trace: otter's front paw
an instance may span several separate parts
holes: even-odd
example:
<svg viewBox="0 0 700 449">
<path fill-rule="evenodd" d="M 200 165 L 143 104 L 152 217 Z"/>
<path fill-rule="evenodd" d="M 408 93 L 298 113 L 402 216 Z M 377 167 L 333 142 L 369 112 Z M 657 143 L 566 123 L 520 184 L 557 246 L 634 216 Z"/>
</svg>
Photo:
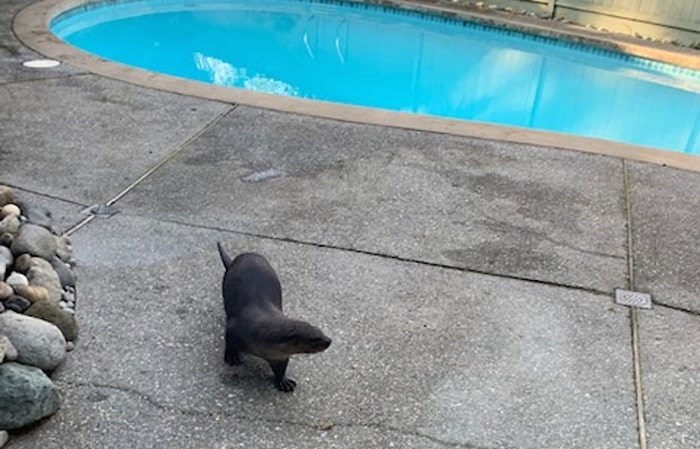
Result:
<svg viewBox="0 0 700 449">
<path fill-rule="evenodd" d="M 296 382 L 293 380 L 288 378 L 284 378 L 280 380 L 275 379 L 275 385 L 278 390 L 285 392 L 293 392 L 296 386 Z"/>
<path fill-rule="evenodd" d="M 225 362 L 230 365 L 237 365 L 242 363 L 241 360 L 240 356 L 238 352 L 229 351 L 225 351 Z"/>
</svg>

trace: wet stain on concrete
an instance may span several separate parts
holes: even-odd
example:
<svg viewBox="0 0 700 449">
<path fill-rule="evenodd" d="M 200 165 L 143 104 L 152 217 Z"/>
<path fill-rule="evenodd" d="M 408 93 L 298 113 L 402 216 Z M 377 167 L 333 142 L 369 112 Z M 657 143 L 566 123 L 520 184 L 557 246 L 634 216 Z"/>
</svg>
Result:
<svg viewBox="0 0 700 449">
<path fill-rule="evenodd" d="M 449 250 L 443 251 L 443 255 L 464 268 L 479 269 L 485 271 L 504 271 L 510 273 L 517 273 L 547 271 L 556 271 L 561 265 L 560 258 L 552 253 L 546 253 L 534 250 L 532 246 L 515 246 L 510 242 L 484 242 L 469 248 Z"/>
</svg>

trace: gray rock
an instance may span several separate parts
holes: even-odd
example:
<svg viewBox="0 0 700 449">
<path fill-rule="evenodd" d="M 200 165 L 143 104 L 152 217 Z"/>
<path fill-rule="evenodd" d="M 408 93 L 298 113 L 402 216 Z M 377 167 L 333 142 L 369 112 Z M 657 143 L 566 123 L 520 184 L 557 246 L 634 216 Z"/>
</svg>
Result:
<svg viewBox="0 0 700 449">
<path fill-rule="evenodd" d="M 19 204 L 21 208 L 22 214 L 26 219 L 28 223 L 43 227 L 49 231 L 53 232 L 53 217 L 51 211 L 41 206 L 33 205 L 26 202 L 20 202 Z"/>
<path fill-rule="evenodd" d="M 69 341 L 66 346 L 66 350 L 70 352 L 71 351 L 73 351 L 75 347 L 75 343 L 73 341 Z"/>
<path fill-rule="evenodd" d="M 32 256 L 26 253 L 16 257 L 14 264 L 15 271 L 22 272 L 20 273 L 25 273 L 31 268 L 32 264 Z"/>
<path fill-rule="evenodd" d="M 14 240 L 14 235 L 7 232 L 2 232 L 4 233 L 0 233 L 0 245 L 4 246 L 11 247 L 12 244 Z"/>
<path fill-rule="evenodd" d="M 58 274 L 61 284 L 63 288 L 71 286 L 75 286 L 76 276 L 69 266 L 64 262 L 57 256 L 55 256 L 51 259 L 50 263 L 55 272 Z"/>
<path fill-rule="evenodd" d="M 57 255 L 63 262 L 70 263 L 72 260 L 72 247 L 70 238 L 67 236 L 56 236 L 55 239 L 57 247 Z"/>
<path fill-rule="evenodd" d="M 9 186 L 0 185 L 0 207 L 10 204 L 15 202 L 15 198 L 13 190 Z"/>
<path fill-rule="evenodd" d="M 26 276 L 20 273 L 13 272 L 6 278 L 5 282 L 12 287 L 15 287 L 25 285 L 29 285 L 29 282 Z"/>
<path fill-rule="evenodd" d="M 4 279 L 6 272 L 12 265 L 14 261 L 14 258 L 10 249 L 4 246 L 0 246 L 0 279 Z"/>
<path fill-rule="evenodd" d="M 32 265 L 26 274 L 30 286 L 36 286 L 43 287 L 48 291 L 50 300 L 57 301 L 61 300 L 61 297 L 63 289 L 59 276 L 53 268 L 51 264 L 45 260 L 36 257 L 32 259 Z"/>
<path fill-rule="evenodd" d="M 21 227 L 21 222 L 18 216 L 8 216 L 0 220 L 0 234 L 6 233 L 12 235 L 17 235 Z"/>
<path fill-rule="evenodd" d="M 5 311 L 0 316 L 0 328 L 10 340 L 18 352 L 17 362 L 37 367 L 48 372 L 54 369 L 66 358 L 66 342 L 62 333 L 55 325 L 40 319 L 16 313 L 12 311 Z"/>
<path fill-rule="evenodd" d="M 19 357 L 16 349 L 10 340 L 6 335 L 0 335 L 0 355 L 0 364 L 4 361 L 7 362 L 15 361 Z"/>
<path fill-rule="evenodd" d="M 15 238 L 11 246 L 12 252 L 16 255 L 20 255 L 24 253 L 28 253 L 34 256 L 40 257 L 48 261 L 55 255 L 57 251 L 56 236 L 52 234 L 49 230 L 38 225 L 27 223 L 20 227 L 19 232 Z"/>
<path fill-rule="evenodd" d="M 25 312 L 26 315 L 35 317 L 51 323 L 58 327 L 63 334 L 66 341 L 72 341 L 78 338 L 78 325 L 74 315 L 61 307 L 57 303 L 48 301 L 38 302 L 31 305 Z"/>
<path fill-rule="evenodd" d="M 0 448 L 4 447 L 4 446 L 7 442 L 9 439 L 9 434 L 7 431 L 3 430 L 1 431 L 0 432 Z"/>
<path fill-rule="evenodd" d="M 27 299 L 22 297 L 18 295 L 12 295 L 11 297 L 4 301 L 4 305 L 7 310 L 9 310 L 20 313 L 24 313 L 33 303 Z"/>
<path fill-rule="evenodd" d="M 40 370 L 34 367 L 27 366 L 12 362 L 0 365 L 0 411 L 0 428 L 11 430 L 26 426 L 51 415 L 57 411 L 60 405 L 60 398 L 57 390 L 49 378 Z"/>
</svg>

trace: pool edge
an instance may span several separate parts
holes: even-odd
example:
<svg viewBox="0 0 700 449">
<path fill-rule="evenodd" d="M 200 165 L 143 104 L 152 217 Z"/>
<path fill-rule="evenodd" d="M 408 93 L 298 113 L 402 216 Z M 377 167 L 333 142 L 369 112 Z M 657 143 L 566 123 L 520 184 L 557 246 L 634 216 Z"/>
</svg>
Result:
<svg viewBox="0 0 700 449">
<path fill-rule="evenodd" d="M 416 115 L 378 109 L 316 101 L 255 92 L 234 88 L 217 86 L 133 68 L 90 55 L 63 42 L 50 32 L 48 25 L 53 18 L 68 10 L 96 0 L 41 0 L 21 10 L 15 17 L 13 24 L 14 33 L 27 46 L 44 55 L 70 64 L 94 74 L 149 88 L 226 103 L 238 104 L 343 121 L 423 131 L 572 150 L 625 159 L 633 160 L 700 172 L 700 157 L 667 150 L 661 150 L 593 138 L 499 125 Z M 416 1 L 382 1 L 371 3 L 411 6 L 420 5 L 421 9 L 431 10 L 432 6 Z M 488 17 L 490 23 L 498 25 L 500 17 Z M 691 54 L 691 58 L 700 68 L 700 59 Z M 538 32 L 525 27 L 518 31 Z M 471 13 L 459 14 L 464 17 L 470 17 Z M 434 11 L 438 12 L 445 7 L 436 7 Z M 671 55 L 679 53 L 663 50 Z M 552 30 L 547 30 L 548 36 L 552 36 Z M 670 61 L 653 58 L 662 62 Z"/>
</svg>

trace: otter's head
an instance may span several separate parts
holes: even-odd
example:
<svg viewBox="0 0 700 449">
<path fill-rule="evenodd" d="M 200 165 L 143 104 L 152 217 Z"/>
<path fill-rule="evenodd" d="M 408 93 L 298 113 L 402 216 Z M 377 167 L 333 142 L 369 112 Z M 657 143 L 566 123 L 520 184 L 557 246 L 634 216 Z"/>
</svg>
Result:
<svg viewBox="0 0 700 449">
<path fill-rule="evenodd" d="M 267 341 L 283 352 L 288 354 L 303 353 L 315 353 L 323 351 L 329 347 L 331 343 L 331 339 L 324 334 L 321 330 L 303 321 L 295 320 L 288 320 L 287 322 L 272 331 L 268 333 Z"/>
</svg>

